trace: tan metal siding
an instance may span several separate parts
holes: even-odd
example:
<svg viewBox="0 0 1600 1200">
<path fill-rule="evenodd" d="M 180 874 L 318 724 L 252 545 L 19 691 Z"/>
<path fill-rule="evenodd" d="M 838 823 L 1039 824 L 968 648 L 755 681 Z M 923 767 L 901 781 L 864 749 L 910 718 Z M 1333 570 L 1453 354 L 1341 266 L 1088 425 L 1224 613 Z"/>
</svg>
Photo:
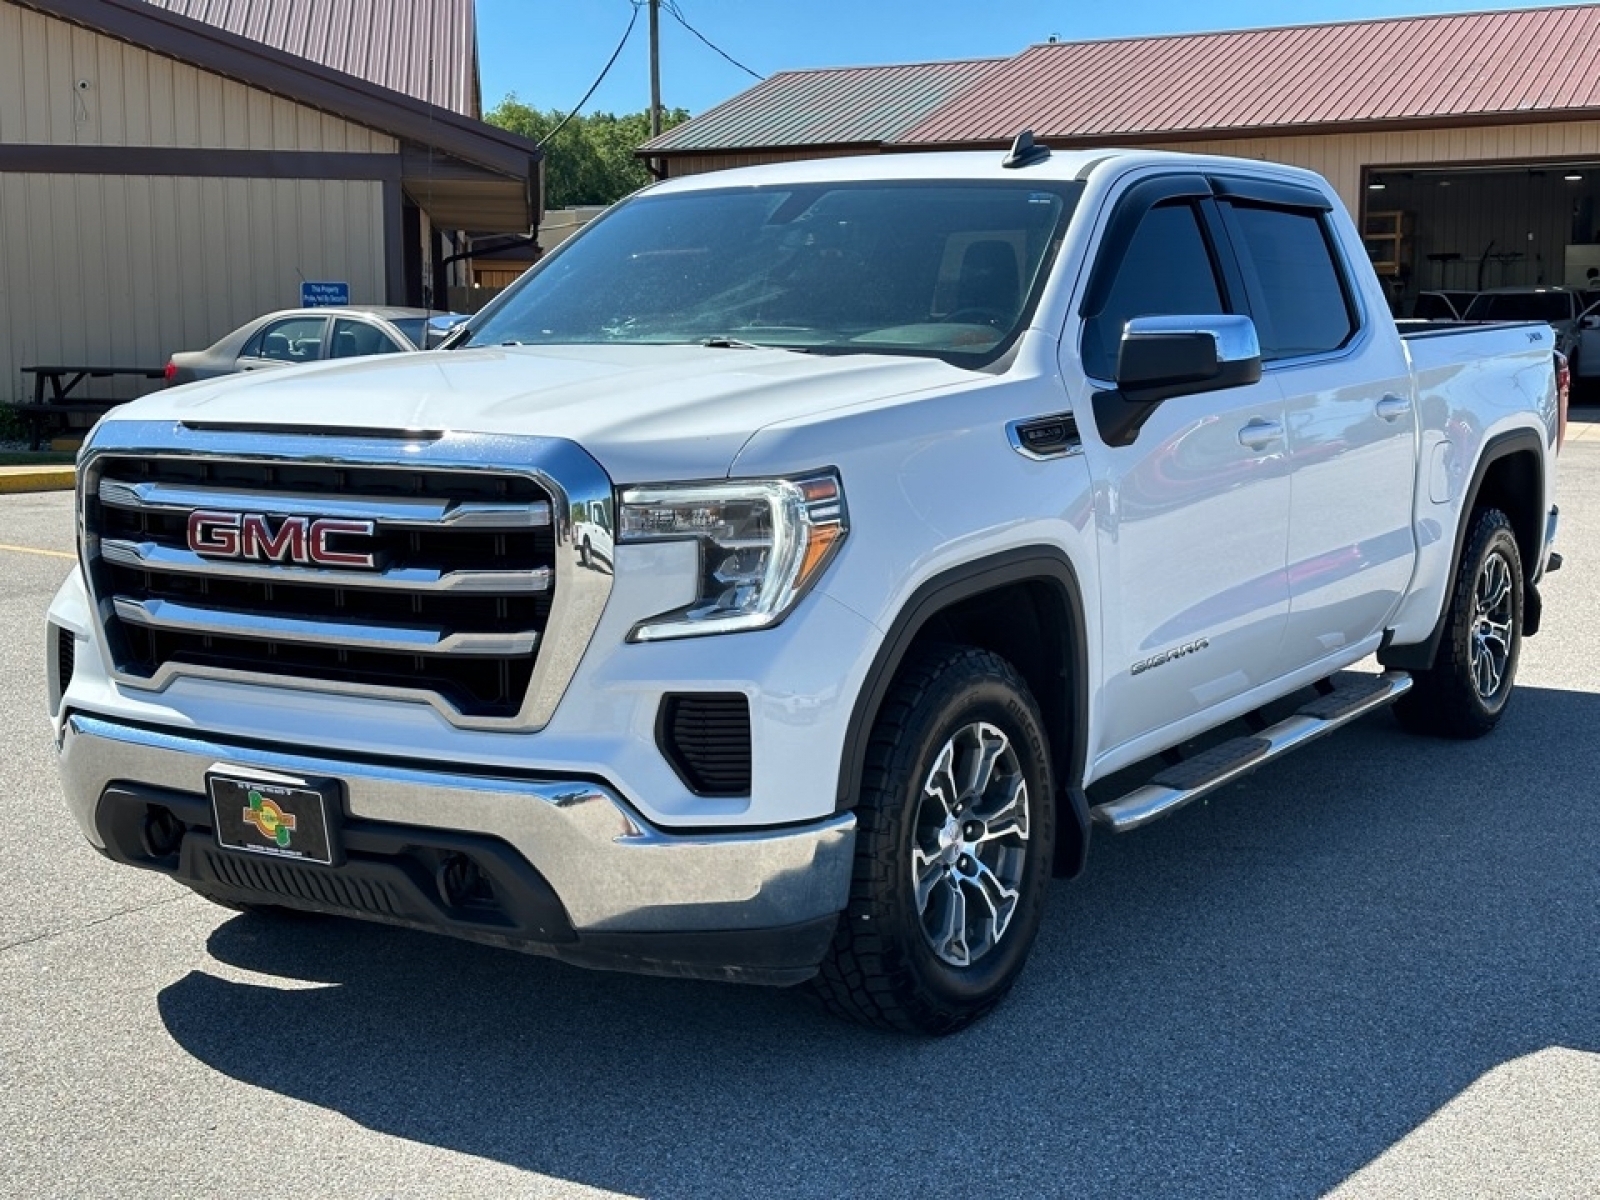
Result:
<svg viewBox="0 0 1600 1200">
<path fill-rule="evenodd" d="M 1353 214 L 1362 211 L 1362 167 L 1413 166 L 1573 158 L 1600 159 L 1600 121 L 1567 122 L 1398 132 L 1289 137 L 1266 137 L 1173 142 L 1157 148 L 1230 155 L 1301 166 L 1317 171 L 1330 181 Z"/>
<path fill-rule="evenodd" d="M 1380 133 L 1180 140 L 1141 147 L 1243 157 L 1306 167 L 1328 178 L 1352 212 L 1360 212 L 1363 167 L 1372 167 L 1576 158 L 1600 159 L 1600 121 L 1573 121 L 1512 126 L 1491 126 Z M 670 157 L 666 162 L 671 177 L 742 166 L 837 156 L 861 151 L 812 147 L 756 153 L 715 152 Z"/>
<path fill-rule="evenodd" d="M 399 143 L 392 137 L 19 6 L 0 0 L 0 143 L 395 153 Z M 76 86 L 80 79 L 88 82 L 87 91 Z"/>
<path fill-rule="evenodd" d="M 22 366 L 60 362 L 161 366 L 172 351 L 204 348 L 229 330 L 267 310 L 297 306 L 301 279 L 349 281 L 353 303 L 385 302 L 382 183 L 370 181 L 321 181 L 0 173 L 0 399 L 25 394 Z"/>
</svg>

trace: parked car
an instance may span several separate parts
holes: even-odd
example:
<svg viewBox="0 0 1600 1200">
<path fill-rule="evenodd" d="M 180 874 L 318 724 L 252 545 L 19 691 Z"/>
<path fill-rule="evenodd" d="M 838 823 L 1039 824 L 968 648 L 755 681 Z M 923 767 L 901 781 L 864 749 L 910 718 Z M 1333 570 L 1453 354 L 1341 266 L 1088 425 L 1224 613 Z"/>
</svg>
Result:
<svg viewBox="0 0 1600 1200">
<path fill-rule="evenodd" d="M 427 309 L 377 306 L 343 306 L 283 310 L 265 314 L 231 332 L 205 350 L 173 353 L 165 368 L 165 379 L 172 386 L 244 371 L 251 371 L 339 358 L 348 358 L 432 348 L 466 318 L 460 314 L 442 314 Z"/>
<path fill-rule="evenodd" d="M 1600 293 L 1586 291 L 1579 294 L 1585 306 L 1578 320 L 1578 327 L 1573 346 L 1570 367 L 1575 385 L 1579 379 L 1587 381 L 1600 378 Z"/>
<path fill-rule="evenodd" d="M 1443 320 L 1452 321 L 1461 319 L 1469 305 L 1478 293 L 1464 290 L 1436 290 L 1419 293 L 1410 316 L 1414 319 L 1436 321 Z"/>
<path fill-rule="evenodd" d="M 1581 374 L 1579 347 L 1579 321 L 1591 298 L 1584 293 L 1557 286 L 1514 286 L 1487 290 L 1474 297 L 1463 315 L 1464 320 L 1501 322 L 1544 321 L 1554 329 L 1556 336 L 1556 350 L 1565 355 L 1574 374 Z"/>
</svg>

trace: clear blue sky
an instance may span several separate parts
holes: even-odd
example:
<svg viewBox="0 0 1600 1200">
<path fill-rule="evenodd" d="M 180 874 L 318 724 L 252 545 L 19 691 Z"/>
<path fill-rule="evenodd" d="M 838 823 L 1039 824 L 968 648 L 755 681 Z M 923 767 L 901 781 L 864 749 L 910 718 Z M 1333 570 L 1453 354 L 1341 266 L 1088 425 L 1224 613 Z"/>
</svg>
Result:
<svg viewBox="0 0 1600 1200">
<path fill-rule="evenodd" d="M 728 55 L 760 75 L 795 69 L 1008 56 L 1054 35 L 1062 41 L 1529 6 L 1512 0 L 1306 0 L 1292 5 L 1266 0 L 1145 0 L 1141 3 L 1083 0 L 723 0 L 672 0 L 688 23 Z M 568 110 L 579 101 L 619 43 L 634 8 L 630 0 L 476 0 L 483 98 L 487 110 L 511 92 L 536 108 Z M 667 13 L 663 0 L 661 65 L 663 103 L 699 114 L 757 82 L 697 39 Z M 637 112 L 649 106 L 648 15 L 642 8 L 627 45 L 584 111 Z"/>
</svg>

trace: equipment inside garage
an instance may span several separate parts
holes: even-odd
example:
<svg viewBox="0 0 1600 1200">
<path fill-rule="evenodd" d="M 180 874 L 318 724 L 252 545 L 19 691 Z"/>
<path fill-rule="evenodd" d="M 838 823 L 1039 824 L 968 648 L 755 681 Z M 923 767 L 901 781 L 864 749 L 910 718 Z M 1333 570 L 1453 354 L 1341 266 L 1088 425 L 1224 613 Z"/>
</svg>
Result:
<svg viewBox="0 0 1600 1200">
<path fill-rule="evenodd" d="M 1412 315 L 1422 292 L 1472 293 L 1498 287 L 1555 286 L 1584 289 L 1591 268 L 1600 282 L 1600 216 L 1595 199 L 1600 193 L 1600 161 L 1579 162 L 1534 162 L 1447 169 L 1370 167 L 1365 170 L 1363 232 L 1368 252 L 1399 316 Z"/>
</svg>

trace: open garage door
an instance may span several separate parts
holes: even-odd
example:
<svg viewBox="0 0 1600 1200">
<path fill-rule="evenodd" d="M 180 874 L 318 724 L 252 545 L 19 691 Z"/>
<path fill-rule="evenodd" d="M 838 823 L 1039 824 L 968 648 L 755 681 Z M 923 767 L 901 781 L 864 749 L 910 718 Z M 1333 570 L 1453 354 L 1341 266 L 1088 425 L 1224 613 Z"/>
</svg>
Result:
<svg viewBox="0 0 1600 1200">
<path fill-rule="evenodd" d="M 1425 293 L 1444 292 L 1453 299 L 1489 289 L 1551 287 L 1593 290 L 1600 301 L 1600 161 L 1499 163 L 1468 167 L 1366 167 L 1364 173 L 1362 227 L 1367 247 L 1398 316 L 1414 316 L 1421 302 L 1425 315 L 1435 315 Z"/>
<path fill-rule="evenodd" d="M 1575 376 L 1594 387 L 1600 375 L 1600 160 L 1506 162 L 1467 166 L 1365 167 L 1361 226 L 1366 247 L 1396 316 L 1431 319 L 1544 320 L 1554 328 L 1558 347 L 1569 357 Z"/>
</svg>

